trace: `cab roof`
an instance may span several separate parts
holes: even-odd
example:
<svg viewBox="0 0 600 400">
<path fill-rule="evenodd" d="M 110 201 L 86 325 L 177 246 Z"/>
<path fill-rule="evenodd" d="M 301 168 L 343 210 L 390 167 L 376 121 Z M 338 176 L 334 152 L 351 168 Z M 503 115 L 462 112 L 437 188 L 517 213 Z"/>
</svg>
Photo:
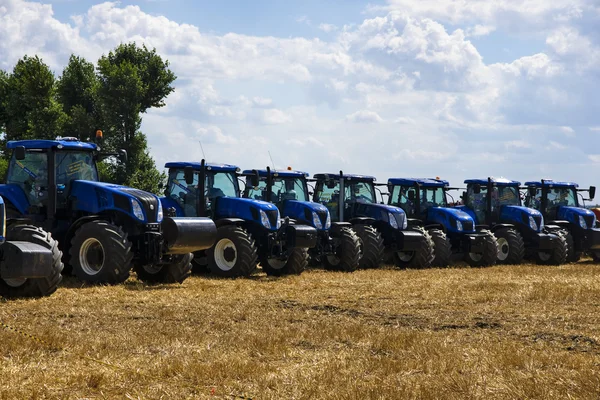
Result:
<svg viewBox="0 0 600 400">
<path fill-rule="evenodd" d="M 497 178 L 491 177 L 490 180 L 498 186 L 519 186 L 522 182 L 507 179 L 505 178 Z M 486 179 L 468 179 L 463 182 L 466 184 L 474 184 L 487 185 L 488 181 L 487 177 Z"/>
<path fill-rule="evenodd" d="M 94 143 L 88 142 L 82 142 L 75 138 L 58 138 L 55 140 L 26 140 L 10 141 L 6 144 L 8 149 L 13 149 L 19 146 L 23 146 L 26 149 L 49 149 L 53 148 L 82 150 L 89 151 L 94 151 L 98 150 L 98 146 Z"/>
<path fill-rule="evenodd" d="M 417 184 L 424 187 L 441 187 L 448 186 L 449 182 L 445 180 L 440 179 L 428 178 L 388 178 L 388 184 L 406 186 L 413 186 Z"/>
<path fill-rule="evenodd" d="M 309 175 L 307 172 L 291 170 L 271 170 L 271 174 L 283 177 L 308 177 Z M 257 171 L 260 177 L 267 177 L 267 169 L 259 169 L 255 171 Z M 250 174 L 254 173 L 254 170 L 244 170 L 242 174 Z"/>
<path fill-rule="evenodd" d="M 239 171 L 239 167 L 235 165 L 227 164 L 205 163 L 206 169 L 209 170 L 223 172 L 235 172 Z M 196 170 L 200 170 L 201 166 L 201 162 L 169 162 L 165 164 L 165 168 L 182 169 L 189 166 Z"/>
<path fill-rule="evenodd" d="M 574 182 L 556 181 L 555 181 L 548 179 L 544 179 L 543 184 L 544 187 L 567 188 L 578 188 L 578 184 Z M 539 187 L 542 187 L 542 181 L 529 181 L 524 183 L 527 186 Z"/>
<path fill-rule="evenodd" d="M 344 179 L 349 180 L 366 181 L 373 182 L 377 179 L 373 176 L 362 175 L 352 174 L 343 174 Z M 338 173 L 320 173 L 312 175 L 316 179 L 328 179 L 339 180 L 340 174 Z"/>
</svg>

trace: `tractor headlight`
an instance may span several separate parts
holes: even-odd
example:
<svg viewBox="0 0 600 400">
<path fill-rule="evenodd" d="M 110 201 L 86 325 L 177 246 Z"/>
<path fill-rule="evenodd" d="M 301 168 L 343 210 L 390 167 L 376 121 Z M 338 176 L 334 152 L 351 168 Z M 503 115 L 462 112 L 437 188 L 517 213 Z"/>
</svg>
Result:
<svg viewBox="0 0 600 400">
<path fill-rule="evenodd" d="M 457 219 L 456 221 L 456 225 L 457 231 L 461 232 L 464 229 L 461 221 Z"/>
<path fill-rule="evenodd" d="M 260 212 L 261 224 L 268 229 L 271 229 L 271 225 L 268 217 L 266 213 L 262 210 L 260 210 Z"/>
<path fill-rule="evenodd" d="M 393 213 L 389 212 L 388 211 L 388 216 L 389 222 L 392 227 L 392 228 L 397 229 L 399 228 L 398 224 L 395 217 Z"/>
<path fill-rule="evenodd" d="M 322 229 L 323 227 L 322 223 L 317 213 L 313 211 L 312 214 L 313 223 L 314 227 L 318 229 Z"/>
<path fill-rule="evenodd" d="M 331 228 L 331 219 L 330 214 L 331 213 L 327 212 L 327 216 L 325 224 L 325 229 L 327 230 Z"/>
<path fill-rule="evenodd" d="M 132 209 L 132 212 L 135 217 L 141 221 L 145 221 L 143 210 L 141 205 L 139 201 L 135 199 L 131 198 L 130 200 Z"/>
<path fill-rule="evenodd" d="M 538 231 L 538 226 L 533 216 L 529 215 L 528 220 L 529 218 L 529 225 L 532 230 L 537 231 Z"/>
<path fill-rule="evenodd" d="M 588 229 L 587 223 L 582 215 L 579 215 L 579 225 L 584 229 Z"/>
<path fill-rule="evenodd" d="M 408 218 L 406 214 L 405 214 L 403 215 L 402 216 L 402 229 L 405 230 L 408 228 Z"/>
<path fill-rule="evenodd" d="M 158 221 L 160 223 L 163 219 L 164 215 L 163 214 L 163 210 L 160 200 L 158 203 L 157 219 L 157 223 Z"/>
</svg>

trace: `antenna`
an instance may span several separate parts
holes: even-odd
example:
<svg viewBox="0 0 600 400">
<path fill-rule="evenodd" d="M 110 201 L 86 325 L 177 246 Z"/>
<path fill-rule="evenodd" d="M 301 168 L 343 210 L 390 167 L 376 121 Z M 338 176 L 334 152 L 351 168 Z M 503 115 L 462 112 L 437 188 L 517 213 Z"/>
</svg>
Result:
<svg viewBox="0 0 600 400">
<path fill-rule="evenodd" d="M 201 141 L 202 140 L 198 140 L 198 141 L 200 145 L 203 156 L 203 159 L 206 159 L 205 155 Z"/>
<path fill-rule="evenodd" d="M 275 167 L 270 151 L 268 151 L 269 156 L 271 160 L 272 166 L 273 164 L 273 169 L 275 169 Z"/>
</svg>

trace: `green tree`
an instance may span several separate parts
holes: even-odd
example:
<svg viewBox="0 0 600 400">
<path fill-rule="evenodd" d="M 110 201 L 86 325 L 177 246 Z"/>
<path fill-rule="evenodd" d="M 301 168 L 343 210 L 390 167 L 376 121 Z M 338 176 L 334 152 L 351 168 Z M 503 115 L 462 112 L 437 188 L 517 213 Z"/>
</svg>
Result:
<svg viewBox="0 0 600 400">
<path fill-rule="evenodd" d="M 54 75 L 48 66 L 37 56 L 33 57 L 25 56 L 18 61 L 10 75 L 3 74 L 2 79 L 3 94 L 2 108 L 1 108 L 5 137 L 0 143 L 0 150 L 5 151 L 6 140 L 32 139 L 36 138 L 43 139 L 52 139 L 63 132 L 63 127 L 67 118 L 61 106 L 56 97 L 56 81 Z"/>
<path fill-rule="evenodd" d="M 66 66 L 60 79 L 57 85 L 57 90 L 58 98 L 64 109 L 68 117 L 64 130 L 64 136 L 73 136 L 82 140 L 93 139 L 96 130 L 102 127 L 101 115 L 98 102 L 98 96 L 99 80 L 96 74 L 94 65 L 81 57 L 71 55 L 68 65 Z"/>
<path fill-rule="evenodd" d="M 123 148 L 128 152 L 129 160 L 126 167 L 122 168 L 109 164 L 110 174 L 118 181 L 123 181 L 132 186 L 158 193 L 160 183 L 165 177 L 157 170 L 153 160 L 148 153 L 146 137 L 140 131 L 142 119 L 141 114 L 153 107 L 161 107 L 165 105 L 164 100 L 174 89 L 172 84 L 176 77 L 168 67 L 168 61 L 163 61 L 155 49 L 149 50 L 144 46 L 139 47 L 134 43 L 122 44 L 98 61 L 99 86 L 98 97 L 101 104 L 107 147 L 113 149 Z"/>
</svg>

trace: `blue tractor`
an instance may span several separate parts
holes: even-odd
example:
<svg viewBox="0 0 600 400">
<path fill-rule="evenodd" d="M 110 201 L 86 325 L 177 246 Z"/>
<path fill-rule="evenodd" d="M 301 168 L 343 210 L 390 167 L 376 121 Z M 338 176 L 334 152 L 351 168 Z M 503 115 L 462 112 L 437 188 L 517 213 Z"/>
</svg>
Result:
<svg viewBox="0 0 600 400">
<path fill-rule="evenodd" d="M 293 170 L 273 171 L 268 167 L 263 170 L 247 170 L 243 172 L 247 177 L 244 196 L 252 199 L 268 201 L 277 205 L 283 217 L 288 217 L 297 223 L 313 226 L 317 231 L 318 239 L 315 247 L 309 249 L 309 255 L 312 262 L 321 263 L 326 269 L 350 272 L 356 270 L 359 266 L 361 254 L 361 247 L 360 240 L 354 231 L 350 223 L 337 221 L 332 223 L 330 213 L 324 205 L 310 201 L 308 186 L 308 173 Z M 258 186 L 253 186 L 251 180 L 254 171 L 258 171 L 260 182 Z"/>
<path fill-rule="evenodd" d="M 496 263 L 498 250 L 496 239 L 491 231 L 481 226 L 477 228 L 472 217 L 464 211 L 448 207 L 447 196 L 449 185 L 447 181 L 439 179 L 397 178 L 390 178 L 388 182 L 388 204 L 402 208 L 407 213 L 409 226 L 423 226 L 431 236 L 434 243 L 435 255 L 433 265 L 440 267 L 448 266 L 453 258 L 460 257 L 470 265 L 474 267 L 492 266 Z"/>
<path fill-rule="evenodd" d="M 596 217 L 593 212 L 580 206 L 578 197 L 578 191 L 586 191 L 586 189 L 578 189 L 578 184 L 571 182 L 561 182 L 544 179 L 540 181 L 531 181 L 524 183 L 528 189 L 526 200 L 526 205 L 541 212 L 547 222 L 565 228 L 568 251 L 568 262 L 577 262 L 583 253 L 590 253 L 595 260 L 600 260 L 600 229 L 596 228 Z M 596 187 L 592 186 L 588 190 L 589 200 L 594 199 Z"/>
<path fill-rule="evenodd" d="M 201 162 L 171 162 L 164 165 L 169 171 L 168 183 L 165 193 L 166 197 L 161 199 L 163 206 L 174 215 L 185 217 L 196 216 L 210 217 L 216 223 L 218 230 L 216 244 L 204 253 L 196 254 L 198 267 L 207 267 L 212 274 L 225 277 L 249 276 L 255 269 L 259 261 L 263 270 L 269 275 L 299 274 L 305 269 L 308 262 L 307 249 L 315 246 L 317 237 L 315 228 L 281 219 L 278 208 L 273 203 L 252 199 L 242 198 L 239 183 L 240 169 L 235 165 L 206 163 L 203 159 Z M 254 172 L 250 179 L 252 186 L 259 186 L 258 172 Z"/>
<path fill-rule="evenodd" d="M 65 256 L 64 264 L 81 280 L 92 283 L 119 283 L 128 279 L 132 266 L 140 280 L 151 283 L 168 283 L 181 282 L 190 275 L 192 252 L 210 247 L 216 238 L 216 227 L 210 219 L 188 219 L 165 218 L 158 197 L 145 191 L 99 181 L 96 161 L 116 154 L 102 153 L 95 143 L 82 142 L 75 138 L 59 138 L 55 140 L 25 140 L 8 142 L 7 148 L 13 152 L 8 170 L 6 184 L 0 185 L 0 194 L 5 198 L 7 215 L 11 218 L 44 228 L 58 241 Z M 122 151 L 120 155 L 123 162 L 127 154 Z"/>
<path fill-rule="evenodd" d="M 434 246 L 431 237 L 422 227 L 408 228 L 406 214 L 401 208 L 377 203 L 376 198 L 375 177 L 362 175 L 344 174 L 341 170 L 339 174 L 323 173 L 315 174 L 316 186 L 313 200 L 324 205 L 329 209 L 333 222 L 349 222 L 361 241 L 362 245 L 362 255 L 360 263 L 361 268 L 378 268 L 385 260 L 394 262 L 398 267 L 425 268 L 430 267 L 434 259 Z"/>
<path fill-rule="evenodd" d="M 0 296 L 7 298 L 24 297 L 37 297 L 46 296 L 55 292 L 62 279 L 61 273 L 63 266 L 61 259 L 62 254 L 58 247 L 58 242 L 52 238 L 51 234 L 41 228 L 27 224 L 22 221 L 7 221 L 4 201 L 0 196 Z"/>
<path fill-rule="evenodd" d="M 468 189 L 463 194 L 463 205 L 456 207 L 471 216 L 478 225 L 486 225 L 495 234 L 498 245 L 498 263 L 507 264 L 520 264 L 524 258 L 535 258 L 539 264 L 557 265 L 565 263 L 567 256 L 567 247 L 565 233 L 558 225 L 544 225 L 544 218 L 538 210 L 521 206 L 520 182 L 501 178 L 489 178 L 487 179 L 473 179 L 465 180 Z"/>
</svg>

